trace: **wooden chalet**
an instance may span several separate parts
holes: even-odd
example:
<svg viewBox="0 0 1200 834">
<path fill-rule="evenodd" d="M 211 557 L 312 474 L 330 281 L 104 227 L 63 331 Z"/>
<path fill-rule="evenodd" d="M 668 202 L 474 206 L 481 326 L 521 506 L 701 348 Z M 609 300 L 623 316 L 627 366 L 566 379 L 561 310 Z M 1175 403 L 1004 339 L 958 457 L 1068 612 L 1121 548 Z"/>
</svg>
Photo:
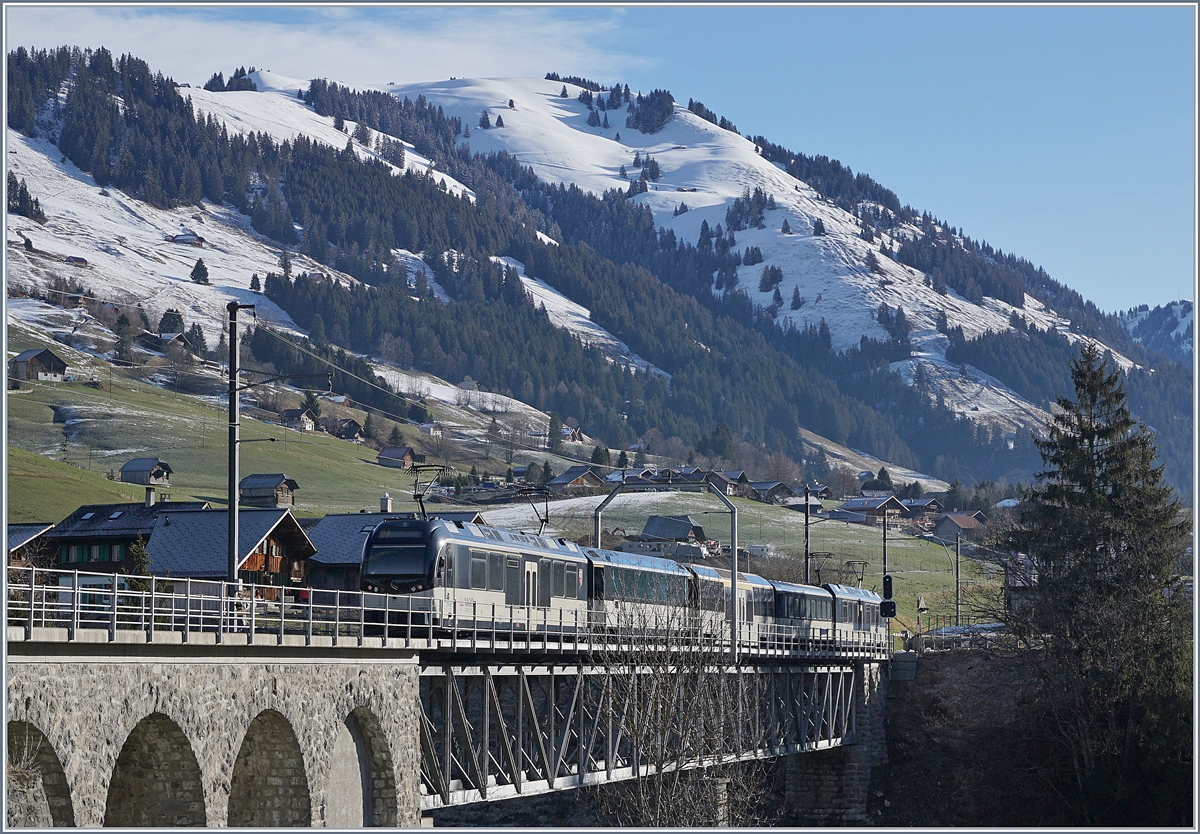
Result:
<svg viewBox="0 0 1200 834">
<path fill-rule="evenodd" d="M 377 461 L 380 465 L 400 469 L 409 469 L 415 464 L 424 462 L 424 456 L 419 454 L 410 446 L 401 447 L 386 447 L 378 453 Z"/>
<path fill-rule="evenodd" d="M 361 442 L 365 437 L 363 427 L 358 421 L 351 418 L 344 418 L 336 421 L 333 425 L 330 433 L 337 438 L 357 442 Z"/>
<path fill-rule="evenodd" d="M 121 467 L 119 478 L 121 482 L 153 486 L 170 486 L 170 476 L 173 470 L 167 463 L 156 457 L 133 458 Z"/>
<path fill-rule="evenodd" d="M 159 518 L 165 514 L 178 515 L 208 509 L 207 502 L 153 502 L 152 490 L 148 490 L 146 503 L 129 503 L 82 506 L 42 536 L 55 548 L 55 568 L 103 572 L 126 571 L 130 569 L 129 548 L 139 539 L 148 543 Z"/>
<path fill-rule="evenodd" d="M 572 467 L 546 483 L 547 488 L 555 492 L 573 492 L 587 490 L 599 489 L 605 487 L 605 481 L 589 466 L 582 465 Z"/>
<path fill-rule="evenodd" d="M 50 349 L 29 349 L 8 360 L 8 376 L 11 384 L 20 381 L 62 382 L 69 366 Z"/>
<path fill-rule="evenodd" d="M 298 483 L 280 472 L 271 474 L 254 474 L 244 477 L 239 484 L 239 504 L 254 507 L 289 507 L 294 505 L 294 494 L 299 488 Z"/>
</svg>

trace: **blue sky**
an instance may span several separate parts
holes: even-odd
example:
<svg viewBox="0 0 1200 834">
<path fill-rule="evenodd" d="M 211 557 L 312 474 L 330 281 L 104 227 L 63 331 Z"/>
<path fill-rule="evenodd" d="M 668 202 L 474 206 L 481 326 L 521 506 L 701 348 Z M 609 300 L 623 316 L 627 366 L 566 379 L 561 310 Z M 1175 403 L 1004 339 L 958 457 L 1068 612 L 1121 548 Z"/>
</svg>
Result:
<svg viewBox="0 0 1200 834">
<path fill-rule="evenodd" d="M 1195 296 L 1195 7 L 766 6 L 434 7 L 29 7 L 6 5 L 6 47 L 75 44 L 133 53 L 180 82 L 202 83 L 213 73 L 251 65 L 302 78 L 326 77 L 356 86 L 465 77 L 541 76 L 550 70 L 641 89 L 668 88 L 682 104 L 692 97 L 734 122 L 744 135 L 760 134 L 799 153 L 830 155 L 894 191 L 901 200 L 960 228 L 969 236 L 1028 259 L 1107 311 Z"/>
</svg>

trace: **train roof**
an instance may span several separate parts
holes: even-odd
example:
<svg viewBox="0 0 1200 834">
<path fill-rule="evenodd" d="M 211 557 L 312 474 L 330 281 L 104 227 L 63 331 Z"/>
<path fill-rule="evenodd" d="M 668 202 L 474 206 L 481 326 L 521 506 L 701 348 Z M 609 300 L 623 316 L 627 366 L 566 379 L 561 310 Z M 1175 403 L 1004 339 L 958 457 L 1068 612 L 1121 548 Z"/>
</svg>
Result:
<svg viewBox="0 0 1200 834">
<path fill-rule="evenodd" d="M 431 520 L 435 524 L 441 524 L 450 535 L 459 538 L 470 538 L 485 546 L 496 543 L 519 548 L 535 548 L 539 550 L 554 552 L 560 556 L 582 560 L 584 556 L 579 546 L 575 543 L 563 538 L 556 538 L 459 521 Z"/>
<path fill-rule="evenodd" d="M 727 583 L 731 583 L 731 571 L 723 568 L 718 568 L 689 563 L 688 567 L 699 577 L 706 579 L 721 581 Z M 738 571 L 739 583 L 743 583 L 749 586 L 755 586 L 769 588 L 773 587 L 772 583 L 757 575 L 745 573 Z"/>
<path fill-rule="evenodd" d="M 836 597 L 856 599 L 868 601 L 880 601 L 881 597 L 873 591 L 861 588 L 836 584 L 828 584 L 823 587 L 828 588 Z"/>
<path fill-rule="evenodd" d="M 585 552 L 597 565 L 608 565 L 633 568 L 686 576 L 690 572 L 680 564 L 671 560 L 639 553 L 620 552 L 616 551 L 590 549 Z"/>
<path fill-rule="evenodd" d="M 822 596 L 828 596 L 830 592 L 824 588 L 816 586 L 805 585 L 776 580 L 771 582 L 776 590 L 787 593 L 801 593 L 816 594 Z"/>
</svg>

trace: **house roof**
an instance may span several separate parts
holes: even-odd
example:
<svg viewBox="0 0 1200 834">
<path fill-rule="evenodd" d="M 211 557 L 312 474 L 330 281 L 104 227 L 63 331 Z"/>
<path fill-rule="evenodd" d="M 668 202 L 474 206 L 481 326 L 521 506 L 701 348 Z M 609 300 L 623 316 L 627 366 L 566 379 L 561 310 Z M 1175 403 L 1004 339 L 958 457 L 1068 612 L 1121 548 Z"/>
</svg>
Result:
<svg viewBox="0 0 1200 834">
<path fill-rule="evenodd" d="M 905 508 L 911 510 L 929 510 L 932 508 L 940 509 L 942 505 L 938 499 L 934 497 L 924 497 L 919 499 L 906 499 L 901 501 Z"/>
<path fill-rule="evenodd" d="M 169 474 L 173 471 L 169 465 L 156 457 L 145 457 L 131 459 L 120 468 L 121 473 L 151 471 L 160 466 Z"/>
<path fill-rule="evenodd" d="M 957 527 L 964 530 L 977 529 L 983 526 L 984 520 L 979 513 L 965 513 L 944 513 L 938 516 L 935 520 L 935 524 L 939 525 L 944 521 L 948 521 Z"/>
<path fill-rule="evenodd" d="M 181 513 L 164 513 L 157 519 L 147 546 L 147 552 L 151 559 L 150 571 L 157 575 L 169 574 L 180 577 L 213 578 L 226 576 L 227 570 L 228 546 L 228 511 L 221 509 Z M 241 509 L 238 514 L 238 557 L 239 565 L 272 533 L 283 539 L 294 557 L 309 558 L 315 551 L 315 547 L 288 509 Z"/>
<path fill-rule="evenodd" d="M 407 446 L 401 447 L 386 447 L 379 452 L 377 458 L 400 459 L 415 454 L 414 448 Z"/>
<path fill-rule="evenodd" d="M 134 538 L 138 535 L 149 537 L 159 515 L 208 510 L 208 502 L 161 502 L 148 507 L 143 503 L 129 503 L 82 506 L 44 535 L 51 539 L 90 538 Z"/>
<path fill-rule="evenodd" d="M 297 419 L 306 414 L 310 417 L 308 418 L 315 420 L 315 416 L 310 409 L 302 408 L 295 408 L 293 409 L 285 409 L 279 412 L 280 419 Z"/>
<path fill-rule="evenodd" d="M 547 482 L 547 486 L 562 485 L 567 485 L 580 478 L 590 475 L 598 482 L 602 482 L 602 479 L 592 470 L 590 466 L 581 465 L 571 467 L 559 475 Z"/>
<path fill-rule="evenodd" d="M 35 349 L 37 348 L 24 351 L 11 359 L 10 361 L 17 362 L 24 362 L 43 353 L 49 353 L 61 362 L 63 361 L 47 348 Z"/>
<path fill-rule="evenodd" d="M 874 510 L 879 511 L 885 510 L 894 511 L 900 511 L 904 510 L 904 505 L 892 495 L 881 498 L 861 497 L 848 499 L 839 509 L 843 511 L 854 511 L 861 512 Z"/>
<path fill-rule="evenodd" d="M 331 514 L 323 517 L 306 532 L 316 551 L 310 561 L 327 565 L 347 565 L 360 563 L 366 539 L 375 526 L 385 519 L 398 517 L 398 513 L 356 513 L 352 514 Z"/>
<path fill-rule="evenodd" d="M 51 523 L 39 522 L 41 523 L 15 524 L 7 524 L 8 553 L 12 553 L 16 550 L 32 541 L 55 526 Z"/>
<path fill-rule="evenodd" d="M 779 486 L 786 486 L 780 481 L 774 480 L 772 481 L 762 481 L 752 482 L 748 485 L 754 490 L 760 492 L 764 492 L 769 491 Z"/>
<path fill-rule="evenodd" d="M 699 540 L 706 540 L 703 529 L 692 521 L 689 516 L 672 516 L 668 517 L 651 515 L 648 519 L 641 534 L 641 539 L 648 540 L 681 541 L 693 536 Z"/>
<path fill-rule="evenodd" d="M 298 483 L 294 480 L 281 473 L 257 474 L 248 475 L 239 482 L 239 489 L 275 489 L 285 483 L 292 491 L 300 489 Z"/>
</svg>

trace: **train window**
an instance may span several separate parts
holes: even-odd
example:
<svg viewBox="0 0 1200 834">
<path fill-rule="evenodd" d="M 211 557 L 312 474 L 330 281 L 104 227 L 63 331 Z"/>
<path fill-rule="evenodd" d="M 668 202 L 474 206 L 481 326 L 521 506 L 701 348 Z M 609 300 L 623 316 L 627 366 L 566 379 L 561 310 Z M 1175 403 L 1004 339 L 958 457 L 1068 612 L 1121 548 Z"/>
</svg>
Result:
<svg viewBox="0 0 1200 834">
<path fill-rule="evenodd" d="M 493 552 L 488 552 L 488 590 L 504 590 L 504 554 Z"/>
<path fill-rule="evenodd" d="M 566 596 L 565 587 L 565 563 L 557 560 L 553 562 L 553 596 L 562 597 Z"/>
<path fill-rule="evenodd" d="M 565 578 L 565 596 L 569 598 L 578 598 L 579 576 L 578 567 L 573 564 L 566 565 Z"/>
<path fill-rule="evenodd" d="M 485 589 L 487 585 L 487 561 L 482 552 L 472 550 L 470 554 L 470 587 L 473 589 Z"/>
<path fill-rule="evenodd" d="M 414 577 L 424 575 L 426 568 L 424 543 L 413 545 L 379 545 L 371 547 L 367 555 L 364 573 L 368 575 L 385 575 Z"/>
</svg>

